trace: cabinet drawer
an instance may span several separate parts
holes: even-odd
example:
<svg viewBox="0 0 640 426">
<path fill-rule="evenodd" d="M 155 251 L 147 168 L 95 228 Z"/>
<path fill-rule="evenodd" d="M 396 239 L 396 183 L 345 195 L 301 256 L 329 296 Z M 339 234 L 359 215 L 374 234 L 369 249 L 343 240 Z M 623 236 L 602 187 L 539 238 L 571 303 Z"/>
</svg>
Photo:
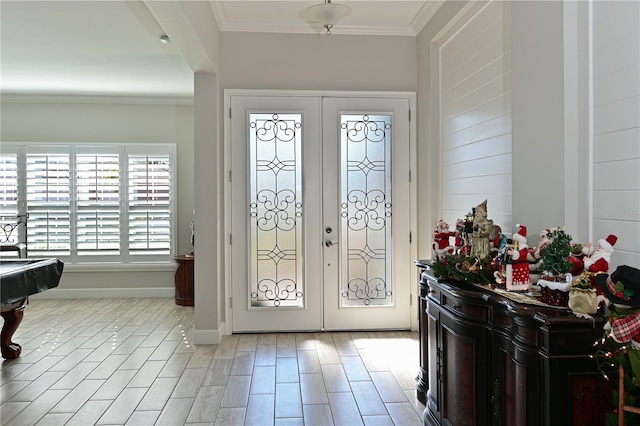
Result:
<svg viewBox="0 0 640 426">
<path fill-rule="evenodd" d="M 446 294 L 442 296 L 442 304 L 452 311 L 461 316 L 476 320 L 482 321 L 486 321 L 488 316 L 488 309 L 485 307 L 478 306 L 471 304 L 463 303 L 458 300 L 454 298 L 448 297 Z"/>
<path fill-rule="evenodd" d="M 441 292 L 433 287 L 429 287 L 427 294 L 427 297 L 430 303 L 434 303 L 438 305 L 442 304 L 441 303 Z"/>
<path fill-rule="evenodd" d="M 521 324 L 520 322 L 504 312 L 493 310 L 493 326 L 496 331 L 504 331 L 514 338 L 521 342 L 532 346 L 536 347 L 540 344 L 538 329 L 533 327 Z"/>
<path fill-rule="evenodd" d="M 516 338 L 526 344 L 536 347 L 540 344 L 540 341 L 538 329 L 527 326 L 521 324 L 517 324 L 515 328 L 515 334 Z"/>
</svg>

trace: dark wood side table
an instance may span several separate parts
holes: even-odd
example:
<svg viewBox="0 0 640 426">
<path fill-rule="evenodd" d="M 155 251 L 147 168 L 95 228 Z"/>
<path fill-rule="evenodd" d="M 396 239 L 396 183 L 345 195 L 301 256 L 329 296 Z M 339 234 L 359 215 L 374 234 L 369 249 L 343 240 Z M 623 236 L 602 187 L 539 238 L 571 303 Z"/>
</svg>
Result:
<svg viewBox="0 0 640 426">
<path fill-rule="evenodd" d="M 194 306 L 194 254 L 189 254 L 187 255 L 183 255 L 175 256 L 174 259 L 177 263 L 177 267 L 175 275 L 175 304 L 183 306 Z"/>
</svg>

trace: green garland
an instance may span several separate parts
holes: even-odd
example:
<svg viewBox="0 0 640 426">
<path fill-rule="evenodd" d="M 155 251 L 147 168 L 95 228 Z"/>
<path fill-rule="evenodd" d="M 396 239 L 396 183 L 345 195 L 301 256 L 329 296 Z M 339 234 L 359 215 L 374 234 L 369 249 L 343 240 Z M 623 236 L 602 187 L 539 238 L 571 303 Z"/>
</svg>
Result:
<svg viewBox="0 0 640 426">
<path fill-rule="evenodd" d="M 450 254 L 441 259 L 434 260 L 431 266 L 434 274 L 437 278 L 444 279 L 451 279 L 457 281 L 468 281 L 476 283 L 488 284 L 494 282 L 493 274 L 494 270 L 490 267 L 491 261 L 489 258 L 482 260 L 476 257 L 472 257 L 463 255 L 452 255 Z"/>
</svg>

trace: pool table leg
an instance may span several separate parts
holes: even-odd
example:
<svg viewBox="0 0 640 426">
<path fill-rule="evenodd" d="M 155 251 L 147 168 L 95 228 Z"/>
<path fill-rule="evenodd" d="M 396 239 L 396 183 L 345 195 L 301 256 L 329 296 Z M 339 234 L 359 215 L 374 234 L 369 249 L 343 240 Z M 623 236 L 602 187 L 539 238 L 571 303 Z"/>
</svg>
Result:
<svg viewBox="0 0 640 426">
<path fill-rule="evenodd" d="M 2 357 L 8 359 L 14 359 L 19 357 L 22 349 L 20 345 L 11 341 L 14 334 L 23 319 L 25 305 L 21 304 L 20 306 L 10 310 L 0 312 L 0 314 L 4 320 L 4 323 L 0 333 L 0 348 Z"/>
</svg>

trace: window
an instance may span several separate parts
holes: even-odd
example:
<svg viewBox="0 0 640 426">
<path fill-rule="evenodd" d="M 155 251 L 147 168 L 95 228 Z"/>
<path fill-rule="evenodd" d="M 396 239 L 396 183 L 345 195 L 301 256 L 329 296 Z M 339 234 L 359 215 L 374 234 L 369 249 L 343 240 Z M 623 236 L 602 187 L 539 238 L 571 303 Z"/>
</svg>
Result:
<svg viewBox="0 0 640 426">
<path fill-rule="evenodd" d="M 127 145 L 63 145 L 3 144 L 0 160 L 0 212 L 4 215 L 29 213 L 28 227 L 29 257 L 57 257 L 72 263 L 118 262 L 125 263 L 169 261 L 174 247 L 174 208 L 175 144 L 154 145 L 149 144 Z"/>
</svg>

